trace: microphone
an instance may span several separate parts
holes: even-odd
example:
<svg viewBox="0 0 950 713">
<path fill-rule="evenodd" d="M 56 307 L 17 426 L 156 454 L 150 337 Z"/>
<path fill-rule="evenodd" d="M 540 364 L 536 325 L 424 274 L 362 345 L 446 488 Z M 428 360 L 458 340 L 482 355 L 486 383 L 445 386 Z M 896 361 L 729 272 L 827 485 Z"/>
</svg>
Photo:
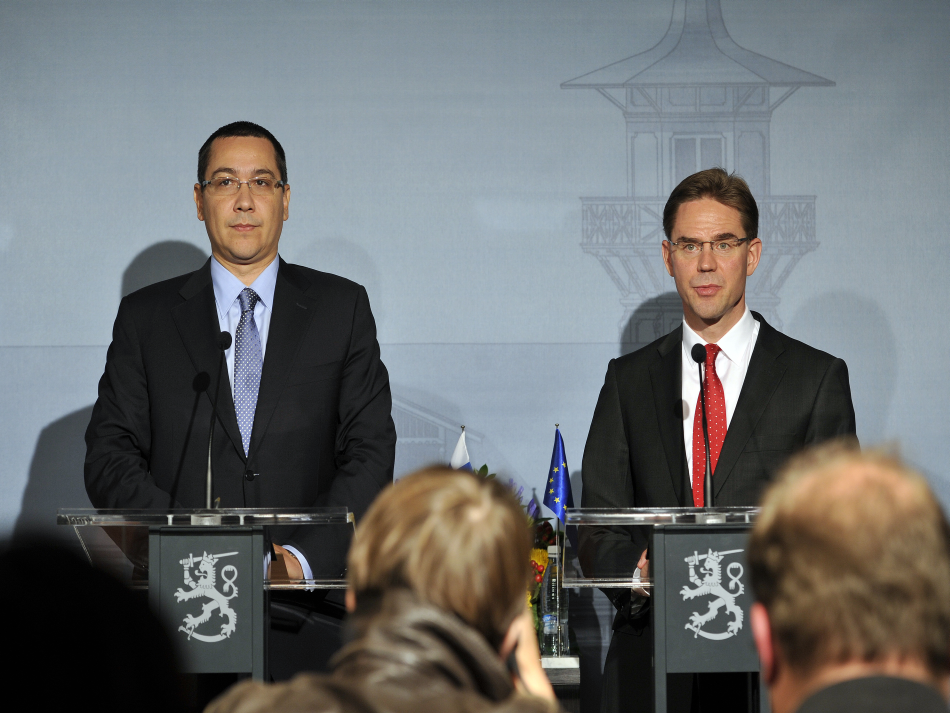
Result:
<svg viewBox="0 0 950 713">
<path fill-rule="evenodd" d="M 206 480 L 206 509 L 212 509 L 212 451 L 213 435 L 215 424 L 217 403 L 220 384 L 220 377 L 223 364 L 226 360 L 223 357 L 223 353 L 231 346 L 232 340 L 231 334 L 226 331 L 221 331 L 216 338 L 216 342 L 219 352 L 219 361 L 216 381 L 215 382 L 215 393 L 212 402 L 212 407 L 210 423 L 208 454 Z"/>
<path fill-rule="evenodd" d="M 700 381 L 700 392 L 702 415 L 702 422 L 705 447 L 705 465 L 704 492 L 704 507 L 714 507 L 714 494 L 712 484 L 712 473 L 710 459 L 710 452 L 708 428 L 706 407 L 704 393 L 703 366 L 706 359 L 706 350 L 703 344 L 695 344 L 691 350 L 691 357 L 698 364 Z"/>
<path fill-rule="evenodd" d="M 206 372 L 202 371 L 195 376 L 192 382 L 192 388 L 195 393 L 195 397 L 191 413 L 184 443 L 180 457 L 173 484 L 170 490 L 170 507 L 174 507 L 177 500 L 177 494 L 181 476 L 188 448 L 191 438 L 199 403 L 202 395 L 210 387 L 210 375 Z"/>
</svg>

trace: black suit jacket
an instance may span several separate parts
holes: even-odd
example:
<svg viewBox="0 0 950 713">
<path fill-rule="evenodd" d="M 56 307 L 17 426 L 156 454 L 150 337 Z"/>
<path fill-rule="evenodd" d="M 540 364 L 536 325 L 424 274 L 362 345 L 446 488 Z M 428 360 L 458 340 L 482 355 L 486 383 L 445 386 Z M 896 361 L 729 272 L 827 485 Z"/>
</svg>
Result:
<svg viewBox="0 0 950 713">
<path fill-rule="evenodd" d="M 631 354 L 611 360 L 596 407 L 584 453 L 582 507 L 593 508 L 663 507 L 692 506 L 683 434 L 682 403 L 682 325 L 668 335 Z M 807 445 L 855 433 L 855 418 L 845 362 L 779 333 L 756 312 L 751 313 L 761 326 L 743 385 L 713 477 L 716 506 L 756 505 L 765 486 L 791 454 Z M 581 528 L 579 554 L 585 573 L 632 573 L 647 542 L 647 532 L 641 528 L 617 529 Z M 629 590 L 608 593 L 619 609 L 629 598 Z"/>
<path fill-rule="evenodd" d="M 120 304 L 97 401 L 86 434 L 85 483 L 92 505 L 105 508 L 203 507 L 210 423 L 215 390 L 219 392 L 213 442 L 214 495 L 223 507 L 347 506 L 359 518 L 381 488 L 392 481 L 396 435 L 392 417 L 388 374 L 380 358 L 374 323 L 365 289 L 343 278 L 280 261 L 259 394 L 247 459 L 244 453 L 222 350 L 215 345 L 219 330 L 209 260 L 199 271 L 149 286 L 125 297 Z M 342 569 L 348 538 L 302 527 L 285 542 L 301 548 L 316 573 L 337 576 Z"/>
</svg>

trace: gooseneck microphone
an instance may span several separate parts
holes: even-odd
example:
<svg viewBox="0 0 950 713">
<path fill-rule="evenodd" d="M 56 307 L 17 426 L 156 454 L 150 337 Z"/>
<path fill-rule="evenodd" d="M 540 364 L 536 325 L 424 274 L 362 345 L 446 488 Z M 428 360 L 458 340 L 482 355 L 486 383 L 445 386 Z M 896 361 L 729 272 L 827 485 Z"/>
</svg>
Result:
<svg viewBox="0 0 950 713">
<path fill-rule="evenodd" d="M 700 392 L 702 415 L 702 423 L 705 446 L 704 507 L 714 507 L 714 494 L 712 484 L 712 475 L 707 417 L 707 413 L 704 392 L 703 365 L 706 359 L 706 350 L 704 346 L 696 343 L 691 350 L 691 357 L 698 364 L 700 383 Z"/>
<path fill-rule="evenodd" d="M 206 480 L 206 508 L 210 510 L 212 507 L 212 451 L 213 435 L 215 424 L 218 396 L 220 389 L 220 380 L 222 368 L 225 361 L 223 353 L 231 346 L 232 340 L 231 334 L 226 331 L 222 331 L 216 338 L 216 343 L 219 350 L 219 359 L 214 397 L 212 401 L 212 407 L 210 423 L 208 454 Z"/>
</svg>

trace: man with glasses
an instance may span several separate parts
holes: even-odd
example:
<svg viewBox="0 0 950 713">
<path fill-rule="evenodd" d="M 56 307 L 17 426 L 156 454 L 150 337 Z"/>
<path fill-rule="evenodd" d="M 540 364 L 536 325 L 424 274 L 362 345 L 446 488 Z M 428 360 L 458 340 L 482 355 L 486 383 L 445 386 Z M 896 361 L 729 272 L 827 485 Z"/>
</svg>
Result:
<svg viewBox="0 0 950 713">
<path fill-rule="evenodd" d="M 855 420 L 846 364 L 838 359 L 779 333 L 746 305 L 746 281 L 758 265 L 763 245 L 758 236 L 758 208 L 745 180 L 714 167 L 688 177 L 674 189 L 664 209 L 662 257 L 683 304 L 684 323 L 668 335 L 631 354 L 610 361 L 595 411 L 583 459 L 583 507 L 698 507 L 706 505 L 703 487 L 707 456 L 702 421 L 708 423 L 710 463 L 715 506 L 755 505 L 764 487 L 789 455 L 809 444 L 855 434 Z M 604 673 L 605 710 L 652 710 L 652 639 L 649 598 L 642 589 L 607 592 L 618 611 Z M 649 578 L 646 531 L 619 532 L 602 529 L 585 534 L 579 548 L 586 574 L 613 573 L 619 567 Z M 744 674 L 689 676 L 669 685 L 670 710 L 744 710 L 748 693 Z M 703 364 L 703 392 L 693 352 L 697 347 Z"/>
<path fill-rule="evenodd" d="M 396 435 L 391 415 L 391 395 L 387 371 L 380 359 L 374 321 L 365 288 L 340 277 L 285 263 L 277 254 L 283 223 L 289 216 L 290 191 L 284 150 L 270 131 L 249 122 L 236 122 L 216 130 L 200 148 L 194 196 L 198 219 L 205 223 L 213 255 L 199 271 L 147 287 L 122 299 L 97 400 L 86 435 L 85 481 L 90 500 L 97 507 L 148 508 L 205 507 L 208 458 L 213 474 L 213 502 L 219 507 L 287 507 L 346 506 L 359 518 L 382 487 L 392 481 Z M 316 528 L 303 528 L 274 547 L 291 578 L 340 577 L 343 571 L 348 541 Z"/>
</svg>

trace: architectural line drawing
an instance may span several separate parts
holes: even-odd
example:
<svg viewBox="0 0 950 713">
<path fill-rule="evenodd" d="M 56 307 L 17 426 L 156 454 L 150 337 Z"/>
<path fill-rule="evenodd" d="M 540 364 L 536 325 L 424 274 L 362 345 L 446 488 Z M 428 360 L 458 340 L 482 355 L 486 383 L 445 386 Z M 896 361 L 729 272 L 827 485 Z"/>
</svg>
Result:
<svg viewBox="0 0 950 713">
<path fill-rule="evenodd" d="M 801 87 L 831 87 L 832 81 L 744 49 L 733 41 L 724 24 L 719 0 L 674 0 L 671 22 L 666 34 L 653 48 L 562 83 L 562 89 L 593 89 L 622 111 L 626 124 L 627 196 L 582 198 L 582 250 L 596 257 L 620 291 L 624 312 L 620 323 L 622 344 L 644 345 L 673 329 L 683 317 L 678 299 L 655 300 L 638 312 L 635 325 L 630 322 L 635 310 L 647 300 L 674 288 L 661 261 L 659 244 L 663 240 L 662 213 L 668 194 L 683 178 L 699 170 L 717 166 L 746 178 L 760 209 L 759 234 L 764 244 L 761 263 L 748 285 L 748 302 L 776 326 L 783 325 L 777 311 L 780 289 L 802 257 L 817 248 L 814 195 L 779 196 L 770 194 L 770 124 L 773 112 Z"/>
</svg>

